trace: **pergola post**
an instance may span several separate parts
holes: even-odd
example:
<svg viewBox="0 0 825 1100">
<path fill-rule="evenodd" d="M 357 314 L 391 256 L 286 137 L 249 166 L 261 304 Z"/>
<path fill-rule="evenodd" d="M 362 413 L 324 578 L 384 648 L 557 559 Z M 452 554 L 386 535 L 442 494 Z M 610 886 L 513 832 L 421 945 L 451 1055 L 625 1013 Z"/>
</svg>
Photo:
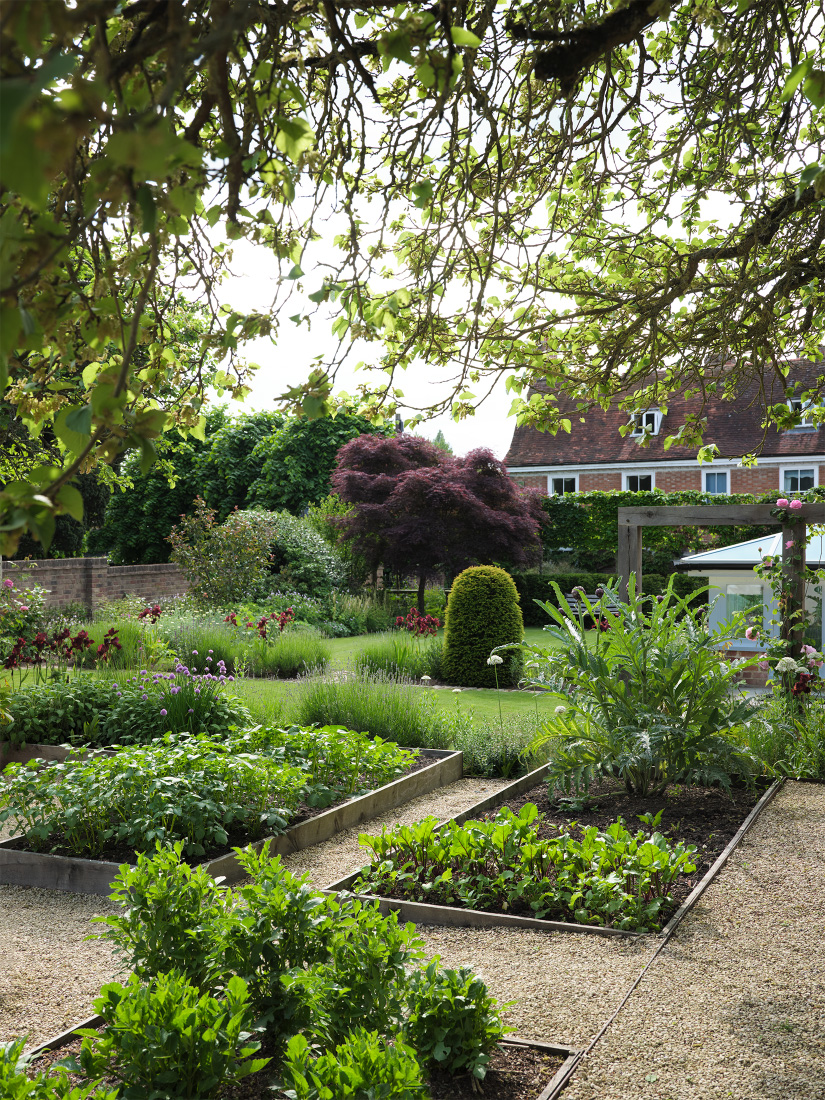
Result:
<svg viewBox="0 0 825 1100">
<path fill-rule="evenodd" d="M 786 524 L 782 526 L 782 556 L 783 594 L 779 610 L 781 619 L 780 636 L 790 642 L 790 655 L 797 660 L 801 654 L 806 624 L 805 607 L 805 588 L 807 525 L 803 522 L 794 525 Z"/>
<path fill-rule="evenodd" d="M 634 524 L 624 525 L 620 521 L 618 531 L 618 572 L 620 580 L 619 593 L 621 598 L 627 600 L 630 574 L 635 572 L 636 578 L 636 591 L 638 595 L 642 590 L 642 527 Z"/>
</svg>

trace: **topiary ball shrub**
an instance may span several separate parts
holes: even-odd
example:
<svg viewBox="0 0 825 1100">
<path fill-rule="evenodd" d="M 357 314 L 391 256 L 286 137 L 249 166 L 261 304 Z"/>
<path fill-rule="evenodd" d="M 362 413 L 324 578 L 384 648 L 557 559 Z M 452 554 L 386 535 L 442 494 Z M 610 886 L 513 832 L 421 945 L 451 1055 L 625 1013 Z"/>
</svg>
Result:
<svg viewBox="0 0 825 1100">
<path fill-rule="evenodd" d="M 494 668 L 486 663 L 494 648 L 509 643 L 520 643 L 523 639 L 523 622 L 518 593 L 512 577 L 503 569 L 491 566 L 476 566 L 464 570 L 453 583 L 447 608 L 442 668 L 445 682 L 468 687 L 496 688 L 496 670 L 499 686 L 516 686 L 521 674 L 521 657 L 513 650 L 513 657 L 502 653 L 503 663 Z"/>
</svg>

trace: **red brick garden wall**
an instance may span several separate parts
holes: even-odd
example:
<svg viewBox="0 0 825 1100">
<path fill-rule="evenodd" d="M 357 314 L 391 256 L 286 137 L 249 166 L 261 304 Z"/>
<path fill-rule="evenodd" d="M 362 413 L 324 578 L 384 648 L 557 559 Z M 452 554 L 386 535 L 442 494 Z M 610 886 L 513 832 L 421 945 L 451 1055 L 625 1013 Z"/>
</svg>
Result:
<svg viewBox="0 0 825 1100">
<path fill-rule="evenodd" d="M 111 566 L 105 557 L 85 557 L 49 560 L 43 559 L 17 562 L 2 561 L 3 576 L 13 579 L 16 585 L 21 588 L 38 584 L 48 589 L 47 606 L 58 607 L 71 603 L 83 603 L 92 612 L 104 601 L 130 595 L 139 595 L 148 602 L 187 592 L 188 585 L 178 567 L 173 564 Z"/>
</svg>

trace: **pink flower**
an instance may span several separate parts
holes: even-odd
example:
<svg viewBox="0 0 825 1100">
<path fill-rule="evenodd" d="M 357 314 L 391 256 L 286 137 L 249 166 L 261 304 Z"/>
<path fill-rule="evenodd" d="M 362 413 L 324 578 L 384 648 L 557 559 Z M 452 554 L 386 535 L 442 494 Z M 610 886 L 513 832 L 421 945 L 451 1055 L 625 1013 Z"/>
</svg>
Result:
<svg viewBox="0 0 825 1100">
<path fill-rule="evenodd" d="M 757 636 L 757 631 L 755 627 L 748 627 L 745 632 L 745 637 L 749 640 L 756 640 Z"/>
<path fill-rule="evenodd" d="M 19 610 L 22 612 L 27 612 L 30 608 L 26 605 L 19 605 Z"/>
<path fill-rule="evenodd" d="M 789 506 L 791 510 L 797 511 L 802 509 L 803 505 L 802 501 L 798 499 L 793 499 L 795 500 L 791 501 Z"/>
<path fill-rule="evenodd" d="M 783 508 L 787 508 L 789 504 L 788 499 L 784 498 L 779 498 L 776 502 L 776 507 Z"/>
<path fill-rule="evenodd" d="M 793 540 L 787 540 L 785 544 L 785 548 L 787 549 L 791 549 L 794 545 L 794 544 Z"/>
<path fill-rule="evenodd" d="M 815 647 L 806 644 L 802 646 L 802 651 L 808 656 L 814 655 L 817 651 Z"/>
<path fill-rule="evenodd" d="M 760 669 L 765 671 L 769 669 L 769 663 L 766 659 L 759 662 L 758 666 Z"/>
<path fill-rule="evenodd" d="M 8 579 L 3 582 L 5 588 L 12 589 L 14 588 L 14 584 L 12 580 Z"/>
</svg>

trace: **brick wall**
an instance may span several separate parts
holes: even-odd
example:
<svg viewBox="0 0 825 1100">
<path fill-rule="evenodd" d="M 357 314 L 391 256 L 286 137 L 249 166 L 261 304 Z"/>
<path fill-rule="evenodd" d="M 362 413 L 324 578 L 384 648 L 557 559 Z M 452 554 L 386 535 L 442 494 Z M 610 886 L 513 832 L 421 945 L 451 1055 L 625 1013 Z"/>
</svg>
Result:
<svg viewBox="0 0 825 1100">
<path fill-rule="evenodd" d="M 748 687 L 762 687 L 766 686 L 769 670 L 762 669 L 757 665 L 740 670 L 737 680 L 745 683 Z M 754 656 L 753 650 L 739 651 L 731 649 L 725 651 L 725 656 L 731 660 L 733 660 L 741 657 L 750 658 Z"/>
<path fill-rule="evenodd" d="M 514 480 L 519 486 L 530 489 L 538 489 L 546 494 L 548 486 L 547 475 L 542 474 L 538 475 L 521 475 L 514 477 Z"/>
<path fill-rule="evenodd" d="M 702 490 L 702 475 L 700 469 L 687 469 L 657 469 L 655 476 L 655 487 L 665 492 L 670 492 L 686 490 Z"/>
<path fill-rule="evenodd" d="M 757 494 L 778 490 L 780 486 L 780 475 L 778 467 L 737 468 L 731 469 L 731 493 L 752 493 Z"/>
<path fill-rule="evenodd" d="M 44 559 L 16 562 L 2 561 L 3 576 L 11 578 L 20 589 L 38 584 L 49 590 L 46 602 L 47 606 L 58 607 L 73 603 L 83 603 L 92 612 L 104 601 L 130 595 L 139 595 L 148 602 L 186 592 L 188 585 L 178 567 L 173 564 L 122 566 L 110 566 L 104 556 L 50 560 Z"/>
<path fill-rule="evenodd" d="M 596 471 L 587 473 L 580 473 L 579 478 L 579 491 L 586 492 L 599 490 L 606 491 L 622 488 L 622 476 L 620 472 Z"/>
</svg>

